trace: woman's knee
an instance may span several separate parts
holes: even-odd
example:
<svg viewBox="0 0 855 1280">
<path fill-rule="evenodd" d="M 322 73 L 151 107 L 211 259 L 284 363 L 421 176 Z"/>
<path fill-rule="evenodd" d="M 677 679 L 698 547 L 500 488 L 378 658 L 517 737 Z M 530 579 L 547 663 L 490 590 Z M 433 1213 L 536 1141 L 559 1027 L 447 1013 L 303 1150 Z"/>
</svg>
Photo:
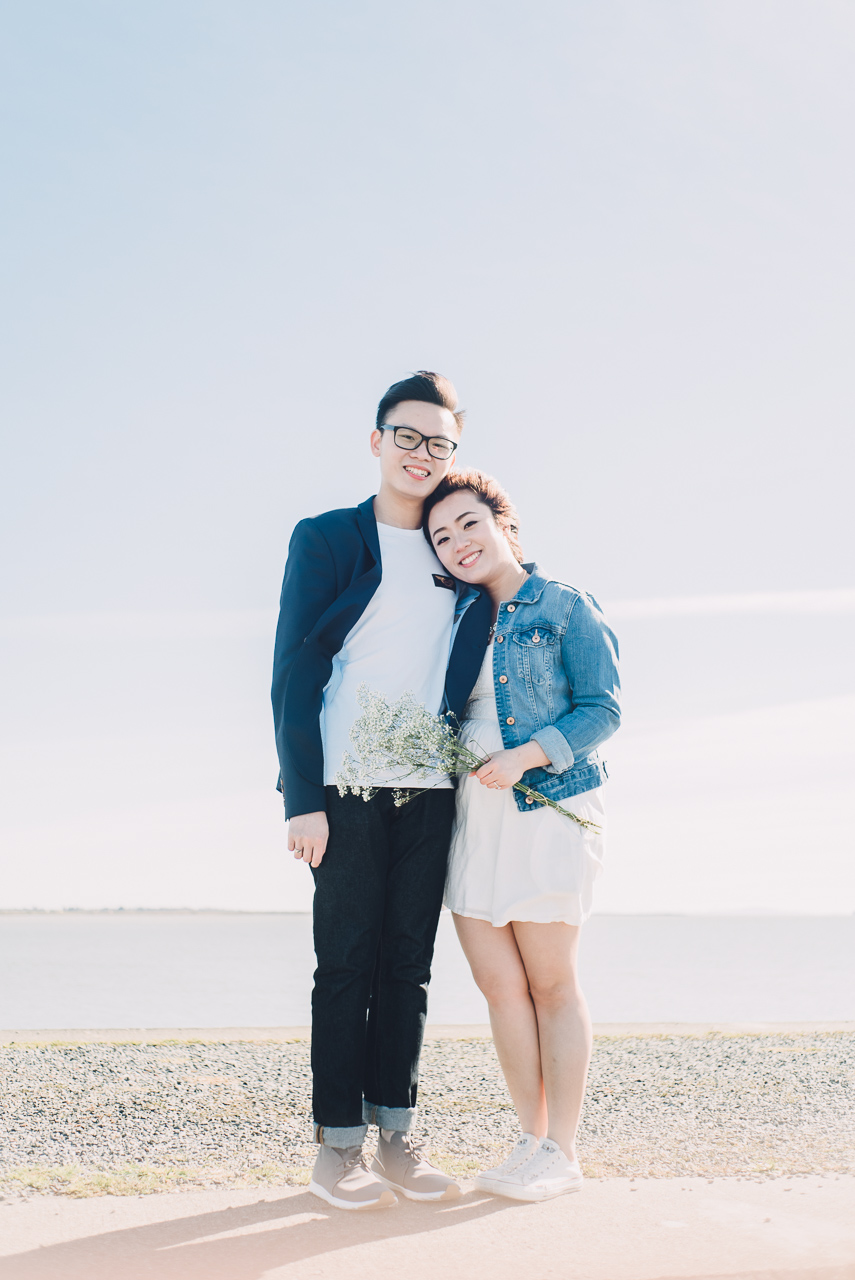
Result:
<svg viewBox="0 0 855 1280">
<path fill-rule="evenodd" d="M 473 974 L 476 984 L 492 1009 L 530 1001 L 529 988 L 524 976 L 492 970 Z"/>
<path fill-rule="evenodd" d="M 532 999 L 537 1009 L 544 1011 L 572 1006 L 579 1002 L 582 993 L 573 974 L 562 973 L 533 976 L 529 975 L 529 988 Z"/>
</svg>

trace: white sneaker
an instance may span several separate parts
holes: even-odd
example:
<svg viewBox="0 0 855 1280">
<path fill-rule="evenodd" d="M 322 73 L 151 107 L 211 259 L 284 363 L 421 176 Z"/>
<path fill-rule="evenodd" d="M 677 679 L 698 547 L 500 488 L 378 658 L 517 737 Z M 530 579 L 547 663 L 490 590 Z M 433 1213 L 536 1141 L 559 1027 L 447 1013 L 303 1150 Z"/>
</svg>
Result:
<svg viewBox="0 0 855 1280">
<path fill-rule="evenodd" d="M 535 1136 L 528 1133 L 523 1133 L 506 1159 L 497 1166 L 479 1173 L 475 1179 L 475 1187 L 484 1191 L 496 1193 L 499 1189 L 498 1185 L 505 1179 L 519 1170 L 522 1165 L 529 1161 L 539 1147 L 541 1141 Z"/>
<path fill-rule="evenodd" d="M 496 1183 L 494 1192 L 508 1198 L 526 1201 L 540 1201 L 581 1189 L 584 1179 L 577 1161 L 571 1162 L 554 1140 L 545 1138 L 531 1157 L 513 1173 Z"/>
</svg>

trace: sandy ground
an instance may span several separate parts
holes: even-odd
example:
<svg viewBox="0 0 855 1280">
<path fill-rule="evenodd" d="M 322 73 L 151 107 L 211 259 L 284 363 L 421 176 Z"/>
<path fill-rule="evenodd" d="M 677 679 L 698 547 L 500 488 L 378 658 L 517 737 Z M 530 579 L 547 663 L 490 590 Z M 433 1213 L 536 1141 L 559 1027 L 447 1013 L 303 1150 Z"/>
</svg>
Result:
<svg viewBox="0 0 855 1280">
<path fill-rule="evenodd" d="M 796 1173 L 813 1120 L 799 1137 L 798 1097 L 830 1088 L 815 1068 L 824 1062 L 819 1036 L 851 1036 L 853 1024 L 597 1028 L 610 1053 L 620 1046 L 610 1038 L 639 1036 L 632 1063 L 641 1062 L 656 1038 L 678 1036 L 669 1052 L 686 1051 L 686 1037 L 696 1037 L 691 1054 L 706 1052 L 702 1039 L 726 1037 L 732 1046 L 725 1058 L 734 1104 L 753 1113 L 774 1101 L 770 1123 L 774 1121 L 793 1156 L 789 1176 L 590 1177 L 581 1193 L 537 1205 L 517 1204 L 475 1191 L 466 1181 L 461 1200 L 432 1206 L 401 1201 L 393 1210 L 360 1214 L 332 1210 L 302 1186 L 278 1185 L 186 1189 L 166 1195 L 30 1194 L 0 1202 L 0 1280 L 855 1280 L 855 1175 L 826 1164 L 824 1173 Z M 2 1033 L 8 1046 L 273 1041 L 298 1052 L 303 1028 Z M 763 1091 L 745 1094 L 745 1081 L 727 1063 L 737 1063 L 750 1037 L 797 1037 L 785 1052 L 762 1058 Z M 850 1057 L 835 1065 L 835 1088 L 843 1089 L 834 1128 L 845 1129 L 853 1077 Z M 484 1037 L 487 1028 L 433 1028 L 435 1040 L 425 1056 L 441 1065 L 443 1041 Z M 487 1052 L 472 1041 L 448 1061 L 454 1064 L 462 1053 Z M 632 1151 L 651 1145 L 651 1134 L 633 1137 Z M 488 1076 L 477 1076 L 479 1095 L 490 1092 Z M 609 1101 L 610 1128 L 619 1115 L 616 1100 Z M 729 1109 L 720 1107 L 713 1118 L 717 1127 Z"/>
<path fill-rule="evenodd" d="M 756 1280 L 855 1280 L 855 1177 L 831 1175 L 761 1181 L 734 1179 L 590 1180 L 581 1193 L 537 1205 L 516 1204 L 467 1189 L 459 1201 L 439 1206 L 403 1202 L 388 1211 L 356 1214 L 333 1211 L 303 1188 L 182 1192 L 178 1194 L 79 1200 L 42 1196 L 23 1203 L 0 1205 L 0 1276 L 5 1280 L 306 1280 L 310 1277 L 376 1280 L 382 1276 L 483 1280 L 663 1280 L 667 1276 L 709 1280 L 724 1276 Z"/>
</svg>

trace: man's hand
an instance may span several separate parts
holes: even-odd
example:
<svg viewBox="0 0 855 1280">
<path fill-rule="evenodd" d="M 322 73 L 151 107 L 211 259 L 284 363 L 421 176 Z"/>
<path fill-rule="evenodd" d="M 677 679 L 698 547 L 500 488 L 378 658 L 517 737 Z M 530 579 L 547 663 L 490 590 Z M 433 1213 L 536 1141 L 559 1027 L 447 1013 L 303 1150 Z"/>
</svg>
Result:
<svg viewBox="0 0 855 1280">
<path fill-rule="evenodd" d="M 487 762 L 470 775 L 477 778 L 482 784 L 493 789 L 505 789 L 514 785 L 527 770 L 549 764 L 550 760 L 536 741 L 531 741 L 519 747 L 495 752 Z"/>
<path fill-rule="evenodd" d="M 288 825 L 288 849 L 294 852 L 295 860 L 303 860 L 315 868 L 320 865 L 326 849 L 329 832 L 327 815 L 324 810 L 296 816 L 290 819 Z"/>
</svg>

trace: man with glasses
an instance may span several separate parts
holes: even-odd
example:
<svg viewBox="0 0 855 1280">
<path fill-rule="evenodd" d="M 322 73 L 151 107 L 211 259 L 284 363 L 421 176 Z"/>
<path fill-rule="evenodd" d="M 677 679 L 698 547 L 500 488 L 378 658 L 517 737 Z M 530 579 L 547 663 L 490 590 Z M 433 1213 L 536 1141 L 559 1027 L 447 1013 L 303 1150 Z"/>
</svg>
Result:
<svg viewBox="0 0 855 1280">
<path fill-rule="evenodd" d="M 317 964 L 312 1001 L 313 1118 L 319 1150 L 310 1186 L 325 1202 L 349 1210 L 395 1205 L 395 1190 L 416 1201 L 457 1197 L 458 1184 L 431 1165 L 409 1132 L 414 1115 L 433 946 L 441 906 L 454 805 L 452 780 L 376 777 L 373 799 L 339 794 L 334 779 L 350 746 L 349 732 L 359 714 L 357 691 L 362 682 L 393 700 L 409 690 L 430 711 L 461 711 L 480 670 L 491 620 L 489 597 L 449 579 L 421 531 L 422 504 L 453 465 L 463 420 L 452 383 L 436 373 L 422 371 L 390 387 L 380 402 L 370 445 L 380 464 L 380 491 L 360 505 L 300 521 L 291 537 L 275 647 L 272 699 L 290 850 L 310 865 L 315 882 L 314 935 Z M 369 1170 L 362 1155 L 368 1123 L 379 1126 L 377 1152 Z M 427 790 L 395 808 L 392 788 L 409 785 Z"/>
</svg>

